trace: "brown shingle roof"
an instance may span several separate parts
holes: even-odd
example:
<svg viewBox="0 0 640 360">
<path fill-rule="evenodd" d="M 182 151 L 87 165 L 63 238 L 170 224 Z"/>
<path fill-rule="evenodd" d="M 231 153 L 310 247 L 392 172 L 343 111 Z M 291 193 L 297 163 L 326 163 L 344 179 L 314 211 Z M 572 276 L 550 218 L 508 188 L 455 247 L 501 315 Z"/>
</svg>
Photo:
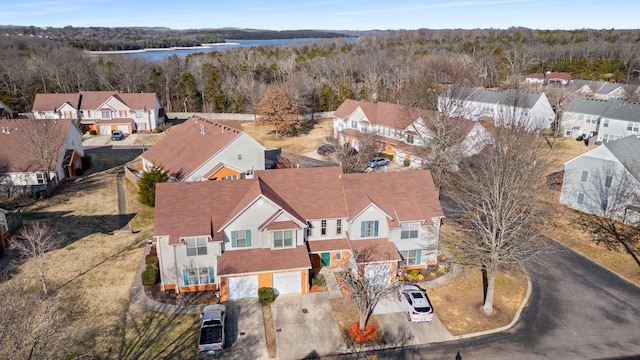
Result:
<svg viewBox="0 0 640 360">
<path fill-rule="evenodd" d="M 168 134 L 151 148 L 140 156 L 169 172 L 180 179 L 192 172 L 242 134 L 242 131 L 221 124 L 217 122 L 196 117 L 191 117 Z"/>
<path fill-rule="evenodd" d="M 77 94 L 36 94 L 32 108 L 32 112 L 45 111 L 57 111 L 60 107 L 66 103 L 68 103 L 75 108 L 78 109 L 79 104 L 80 100 L 80 95 L 76 93 Z"/>
<path fill-rule="evenodd" d="M 346 99 L 333 115 L 338 118 L 345 118 L 352 114 L 359 106 L 365 114 L 371 125 L 381 125 L 397 129 L 405 129 L 419 118 L 422 118 L 426 123 L 430 122 L 434 115 L 434 112 L 430 110 L 388 103 L 383 102 L 371 103 Z"/>
<path fill-rule="evenodd" d="M 27 127 L 36 124 L 36 126 L 45 125 L 50 127 L 49 135 L 58 137 L 55 147 L 60 149 L 60 157 L 65 150 L 64 147 L 64 141 L 71 125 L 71 120 L 36 120 L 18 119 L 10 120 L 2 119 L 0 122 L 0 129 L 9 129 L 9 133 L 0 133 L 0 167 L 7 172 L 34 172 L 43 170 L 34 162 L 29 154 L 33 153 L 33 149 L 30 149 L 28 144 L 24 140 Z"/>
<path fill-rule="evenodd" d="M 329 251 L 344 250 L 349 250 L 350 248 L 349 242 L 345 237 L 344 239 L 340 239 L 318 240 L 308 241 L 309 251 L 313 253 Z"/>
<path fill-rule="evenodd" d="M 253 249 L 225 251 L 218 259 L 218 275 L 231 275 L 295 269 L 310 269 L 311 265 L 309 256 L 305 245 L 294 248 L 273 250 L 269 249 Z"/>
<path fill-rule="evenodd" d="M 111 97 L 114 96 L 131 108 L 135 110 L 141 110 L 146 109 L 150 110 L 155 108 L 156 100 L 156 93 L 119 93 L 115 91 L 82 91 L 79 93 L 50 94 L 36 94 L 32 111 L 55 111 L 65 103 L 68 103 L 78 110 L 95 110 Z"/>
<path fill-rule="evenodd" d="M 426 220 L 426 224 L 431 224 L 432 218 L 444 216 L 430 171 L 425 170 L 416 170 L 416 171 L 349 174 L 343 174 L 343 183 L 350 220 L 373 202 L 394 219 L 389 221 L 391 226 L 398 226 L 400 221 L 411 221 Z"/>
<path fill-rule="evenodd" d="M 351 250 L 353 251 L 355 260 L 361 263 L 381 262 L 392 261 L 398 261 L 402 259 L 395 245 L 386 238 L 380 238 L 376 239 L 350 240 Z"/>
</svg>

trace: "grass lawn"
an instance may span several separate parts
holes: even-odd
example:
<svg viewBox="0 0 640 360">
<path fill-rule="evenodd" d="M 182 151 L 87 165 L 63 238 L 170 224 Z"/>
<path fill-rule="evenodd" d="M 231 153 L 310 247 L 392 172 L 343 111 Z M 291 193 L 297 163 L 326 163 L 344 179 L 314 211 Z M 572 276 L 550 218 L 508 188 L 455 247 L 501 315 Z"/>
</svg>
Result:
<svg viewBox="0 0 640 360">
<path fill-rule="evenodd" d="M 302 154 L 316 150 L 323 143 L 323 139 L 333 134 L 333 119 L 321 119 L 314 122 L 303 123 L 302 127 L 303 131 L 299 136 L 289 137 L 291 136 L 281 136 L 276 139 L 273 127 L 266 125 L 260 125 L 254 122 L 242 122 L 242 127 L 245 132 L 263 145 L 268 148 L 281 148 L 286 151 Z"/>
</svg>

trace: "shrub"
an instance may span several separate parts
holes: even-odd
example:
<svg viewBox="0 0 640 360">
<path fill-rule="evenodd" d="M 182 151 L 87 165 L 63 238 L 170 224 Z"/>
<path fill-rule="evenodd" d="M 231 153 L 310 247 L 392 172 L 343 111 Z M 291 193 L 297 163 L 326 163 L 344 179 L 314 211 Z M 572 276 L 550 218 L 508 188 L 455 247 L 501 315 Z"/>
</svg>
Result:
<svg viewBox="0 0 640 360">
<path fill-rule="evenodd" d="M 414 278 L 418 276 L 420 274 L 420 270 L 418 269 L 410 269 L 412 270 L 408 270 L 407 274 Z"/>
<path fill-rule="evenodd" d="M 411 161 L 408 159 L 404 159 L 403 161 L 403 165 L 406 167 L 410 166 Z"/>
<path fill-rule="evenodd" d="M 273 288 L 269 287 L 263 287 L 258 289 L 258 291 L 259 301 L 263 304 L 267 304 L 273 302 L 275 299 L 275 292 Z"/>
<path fill-rule="evenodd" d="M 147 266 L 147 268 L 142 272 L 141 277 L 142 283 L 144 286 L 148 286 L 153 285 L 157 282 L 157 271 L 155 268 Z"/>
<path fill-rule="evenodd" d="M 420 281 L 424 280 L 424 275 L 420 274 L 417 275 L 417 280 Z"/>
<path fill-rule="evenodd" d="M 144 204 L 153 207 L 155 206 L 155 191 L 157 183 L 165 182 L 169 180 L 169 174 L 165 171 L 158 167 L 154 167 L 147 171 L 143 172 L 143 174 L 138 183 L 139 189 L 139 201 Z"/>
<path fill-rule="evenodd" d="M 323 287 L 325 286 L 325 281 L 323 276 L 319 274 L 313 277 L 312 276 L 311 282 L 312 286 Z"/>
<path fill-rule="evenodd" d="M 151 256 L 146 259 L 146 263 L 147 267 L 152 267 L 156 269 L 158 269 L 159 260 L 157 256 Z"/>
</svg>

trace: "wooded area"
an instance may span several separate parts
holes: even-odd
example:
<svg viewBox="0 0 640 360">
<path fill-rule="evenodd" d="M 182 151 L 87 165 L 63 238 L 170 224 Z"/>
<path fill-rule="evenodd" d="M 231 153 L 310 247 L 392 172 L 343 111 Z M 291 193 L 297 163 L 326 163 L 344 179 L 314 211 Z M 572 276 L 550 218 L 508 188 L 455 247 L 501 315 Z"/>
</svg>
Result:
<svg viewBox="0 0 640 360">
<path fill-rule="evenodd" d="M 435 108 L 434 95 L 440 92 L 437 83 L 449 83 L 453 75 L 448 71 L 433 71 L 433 61 L 452 58 L 472 76 L 468 85 L 498 87 L 528 72 L 551 71 L 569 71 L 576 79 L 609 80 L 625 83 L 638 83 L 640 72 L 640 30 L 534 30 L 523 28 L 506 29 L 389 31 L 362 36 L 353 42 L 343 38 L 322 40 L 312 43 L 231 49 L 226 51 L 191 55 L 185 58 L 171 56 L 160 62 L 120 56 L 91 56 L 65 43 L 35 36 L 5 36 L 0 39 L 0 100 L 19 112 L 29 111 L 36 93 L 65 93 L 83 90 L 112 90 L 124 92 L 156 92 L 166 111 L 228 112 L 233 113 L 254 112 L 267 87 L 275 83 L 283 84 L 299 114 L 314 111 L 333 111 L 347 98 L 369 101 L 383 101 L 418 107 Z M 78 33 L 76 41 L 90 41 Z"/>
</svg>

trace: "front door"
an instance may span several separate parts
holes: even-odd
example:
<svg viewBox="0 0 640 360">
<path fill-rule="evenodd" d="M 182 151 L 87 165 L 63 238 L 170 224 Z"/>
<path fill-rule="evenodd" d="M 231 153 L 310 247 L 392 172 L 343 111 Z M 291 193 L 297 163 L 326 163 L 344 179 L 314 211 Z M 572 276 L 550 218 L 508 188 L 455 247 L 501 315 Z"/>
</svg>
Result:
<svg viewBox="0 0 640 360">
<path fill-rule="evenodd" d="M 328 252 L 323 252 L 325 253 L 321 253 L 321 265 L 324 266 L 330 266 L 330 253 Z"/>
</svg>

